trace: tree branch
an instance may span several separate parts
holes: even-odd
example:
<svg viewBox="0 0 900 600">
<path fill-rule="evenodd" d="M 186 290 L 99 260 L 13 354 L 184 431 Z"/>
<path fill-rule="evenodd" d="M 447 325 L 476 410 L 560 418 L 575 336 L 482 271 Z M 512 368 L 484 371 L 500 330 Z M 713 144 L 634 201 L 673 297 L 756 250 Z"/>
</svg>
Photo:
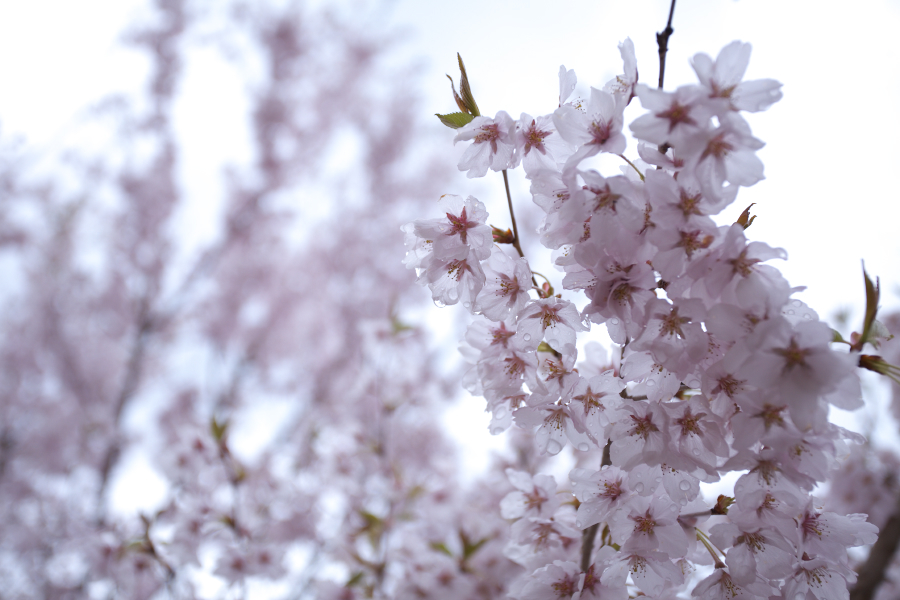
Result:
<svg viewBox="0 0 900 600">
<path fill-rule="evenodd" d="M 666 54 L 668 50 L 668 43 L 670 36 L 675 32 L 672 27 L 672 23 L 676 0 L 672 0 L 670 10 L 666 27 L 663 31 L 656 34 L 660 62 L 658 87 L 662 90 L 664 81 Z"/>
<path fill-rule="evenodd" d="M 599 522 L 583 530 L 582 544 L 581 567 L 582 572 L 586 572 L 591 564 L 593 549 L 597 532 L 599 527 Z M 611 465 L 610 452 L 611 441 L 608 441 L 604 448 L 601 463 L 601 467 Z"/>
<path fill-rule="evenodd" d="M 524 258 L 524 253 L 520 244 L 519 236 L 514 212 L 508 180 L 507 170 L 505 168 L 502 172 L 511 219 L 514 238 L 513 244 L 521 258 Z"/>
<path fill-rule="evenodd" d="M 859 570 L 857 583 L 850 592 L 850 600 L 870 600 L 874 597 L 878 587 L 885 578 L 885 574 L 900 542 L 900 497 L 899 497 L 894 511 L 880 532 L 877 540 L 873 546 L 866 561 Z"/>
</svg>

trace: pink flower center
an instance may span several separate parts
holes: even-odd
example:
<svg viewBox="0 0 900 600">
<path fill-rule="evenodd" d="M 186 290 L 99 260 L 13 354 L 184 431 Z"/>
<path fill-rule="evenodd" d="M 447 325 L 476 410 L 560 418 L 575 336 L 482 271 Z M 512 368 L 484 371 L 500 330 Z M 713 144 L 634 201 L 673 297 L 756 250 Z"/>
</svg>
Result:
<svg viewBox="0 0 900 600">
<path fill-rule="evenodd" d="M 677 125 L 681 124 L 696 125 L 696 121 L 690 117 L 690 106 L 679 104 L 677 101 L 672 103 L 668 110 L 656 114 L 657 118 L 669 120 L 669 132 L 671 133 Z"/>
</svg>

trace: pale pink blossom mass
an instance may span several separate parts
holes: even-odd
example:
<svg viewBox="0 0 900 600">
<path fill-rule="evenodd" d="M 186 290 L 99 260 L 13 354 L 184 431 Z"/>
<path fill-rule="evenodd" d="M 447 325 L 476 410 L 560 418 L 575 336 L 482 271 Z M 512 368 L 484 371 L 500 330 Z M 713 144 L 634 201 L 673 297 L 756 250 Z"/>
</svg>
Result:
<svg viewBox="0 0 900 600">
<path fill-rule="evenodd" d="M 633 44 L 627 39 L 620 47 L 625 72 L 583 101 L 569 101 L 576 82 L 574 72 L 561 66 L 559 105 L 550 118 L 523 113 L 516 125 L 517 147 L 534 201 L 545 214 L 537 232 L 561 274 L 561 294 L 531 276 L 529 257 L 518 244 L 513 258 L 508 240 L 497 238 L 486 268 L 496 283 L 484 286 L 465 307 L 479 316 L 469 330 L 467 389 L 486 396 L 494 434 L 514 424 L 532 433 L 536 457 L 558 455 L 569 445 L 578 465 L 570 473 L 572 502 L 548 501 L 559 485 L 535 459 L 527 472 L 507 471 L 517 489 L 502 502 L 504 516 L 514 521 L 506 555 L 525 569 L 510 585 L 509 597 L 521 599 L 654 597 L 744 598 L 845 599 L 856 581 L 846 549 L 874 543 L 878 529 L 862 515 L 823 511 L 813 495 L 863 437 L 828 422 L 830 404 L 850 411 L 862 405 L 858 365 L 895 373 L 877 361 L 860 357 L 861 342 L 837 346 L 834 331 L 793 295 L 797 292 L 770 261 L 786 259 L 786 252 L 748 238 L 749 208 L 737 223 L 723 223 L 718 215 L 738 198 L 740 189 L 763 180 L 763 165 L 756 153 L 762 146 L 741 113 L 762 111 L 781 98 L 780 83 L 770 79 L 744 82 L 751 45 L 733 41 L 714 60 L 700 53 L 691 61 L 700 83 L 683 85 L 671 92 L 639 83 Z M 510 155 L 500 143 L 508 125 L 502 110 L 495 121 L 477 117 L 454 141 L 474 140 L 460 167 L 482 176 L 498 157 Z M 614 359 L 604 368 L 580 357 L 597 326 L 605 326 Z M 641 158 L 625 158 L 624 107 L 636 97 L 646 112 L 630 124 Z M 733 490 L 714 499 L 703 496 L 701 484 L 712 484 L 733 473 Z M 600 171 L 588 160 L 599 154 L 622 155 L 620 173 Z M 502 345 L 484 341 L 485 318 L 502 328 Z M 872 323 L 871 345 L 890 335 Z M 409 253 L 418 253 L 422 240 L 408 236 Z M 549 143 L 558 137 L 567 144 L 551 150 Z M 518 162 L 501 160 L 504 170 Z"/>
</svg>

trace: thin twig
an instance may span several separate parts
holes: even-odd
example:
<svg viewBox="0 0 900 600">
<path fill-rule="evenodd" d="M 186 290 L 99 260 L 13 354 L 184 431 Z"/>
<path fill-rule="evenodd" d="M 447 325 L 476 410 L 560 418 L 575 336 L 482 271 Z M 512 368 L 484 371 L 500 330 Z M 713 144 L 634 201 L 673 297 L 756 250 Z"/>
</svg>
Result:
<svg viewBox="0 0 900 600">
<path fill-rule="evenodd" d="M 656 34 L 660 63 L 658 88 L 662 90 L 664 81 L 666 54 L 668 50 L 668 43 L 670 36 L 675 32 L 672 27 L 672 23 L 676 0 L 672 0 L 670 10 L 666 27 L 663 31 Z"/>
<path fill-rule="evenodd" d="M 521 258 L 525 258 L 520 242 L 511 196 L 508 179 L 507 169 L 503 169 L 502 172 L 511 219 L 514 239 L 513 244 Z M 534 276 L 532 274 L 532 280 L 534 287 L 540 291 L 540 289 Z"/>
<path fill-rule="evenodd" d="M 512 224 L 514 239 L 513 244 L 520 256 L 520 257 L 524 258 L 524 253 L 521 247 L 519 239 L 519 235 L 512 202 L 508 179 L 507 170 L 503 169 L 502 172 L 505 188 Z"/>
</svg>

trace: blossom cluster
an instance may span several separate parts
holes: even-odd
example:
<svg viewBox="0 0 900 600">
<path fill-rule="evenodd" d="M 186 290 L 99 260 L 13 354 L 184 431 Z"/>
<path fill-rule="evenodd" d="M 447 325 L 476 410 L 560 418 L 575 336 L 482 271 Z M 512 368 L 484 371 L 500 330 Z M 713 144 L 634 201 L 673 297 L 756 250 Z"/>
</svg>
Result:
<svg viewBox="0 0 900 600">
<path fill-rule="evenodd" d="M 533 431 L 539 452 L 554 456 L 570 445 L 575 453 L 604 457 L 598 468 L 575 468 L 569 476 L 574 499 L 563 502 L 552 476 L 508 470 L 516 490 L 500 504 L 503 517 L 514 520 L 506 555 L 526 570 L 510 587 L 510 596 L 524 600 L 559 598 L 625 598 L 638 592 L 650 598 L 671 598 L 688 587 L 699 598 L 845 599 L 855 576 L 848 563 L 847 548 L 874 542 L 877 530 L 862 514 L 841 515 L 824 510 L 812 493 L 861 437 L 827 421 L 829 405 L 851 410 L 862 406 L 856 350 L 832 348 L 833 334 L 769 261 L 787 258 L 784 251 L 747 238 L 749 208 L 736 224 L 719 224 L 714 218 L 735 201 L 738 190 L 763 180 L 763 165 L 756 153 L 762 146 L 741 114 L 762 111 L 781 98 L 780 83 L 770 80 L 743 81 L 751 45 L 733 41 L 714 58 L 698 53 L 691 62 L 699 82 L 669 92 L 639 83 L 633 44 L 627 39 L 620 47 L 625 72 L 582 100 L 572 100 L 577 77 L 561 66 L 559 108 L 545 116 L 481 116 L 464 92 L 456 142 L 470 142 L 458 165 L 470 178 L 523 166 L 534 202 L 545 212 L 538 232 L 573 299 L 555 293 L 549 281 L 540 287 L 516 238 L 488 226 L 485 206 L 474 197 L 443 196 L 440 217 L 404 225 L 408 252 L 405 261 L 438 304 L 461 304 L 475 316 L 462 349 L 473 364 L 463 383 L 471 392 L 485 397 L 493 434 L 515 425 Z M 721 496 L 714 506 L 702 496 L 700 483 L 715 483 L 728 472 L 738 473 L 732 497 Z M 646 112 L 629 125 L 640 159 L 626 159 L 625 108 L 637 97 Z M 603 324 L 616 347 L 610 359 L 586 339 L 591 328 Z M 621 173 L 601 174 L 588 159 L 604 153 L 622 157 Z M 517 257 L 506 251 L 516 241 Z"/>
</svg>

